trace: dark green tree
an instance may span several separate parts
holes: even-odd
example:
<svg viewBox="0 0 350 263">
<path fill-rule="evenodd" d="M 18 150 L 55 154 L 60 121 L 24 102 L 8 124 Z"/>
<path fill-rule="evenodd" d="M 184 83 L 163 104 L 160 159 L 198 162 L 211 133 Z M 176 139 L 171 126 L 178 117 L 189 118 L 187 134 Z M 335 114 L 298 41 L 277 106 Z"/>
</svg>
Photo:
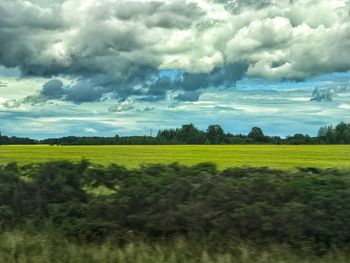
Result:
<svg viewBox="0 0 350 263">
<path fill-rule="evenodd" d="M 332 126 L 323 126 L 325 127 L 321 127 L 318 132 L 318 136 L 321 143 L 326 143 L 331 144 L 335 143 L 336 139 L 334 130 Z"/>
<path fill-rule="evenodd" d="M 346 143 L 350 143 L 350 124 L 349 124 L 342 122 L 335 127 L 335 132 L 334 130 L 335 135 L 336 143 L 340 143 L 341 144 Z"/>
<path fill-rule="evenodd" d="M 260 129 L 262 128 L 257 127 L 253 127 L 248 135 L 248 137 L 253 139 L 254 141 L 259 142 L 264 142 L 265 140 L 265 136 L 262 130 Z"/>
<path fill-rule="evenodd" d="M 207 138 L 211 144 L 218 144 L 223 143 L 225 139 L 225 135 L 224 131 L 220 125 L 209 125 L 209 126 L 206 133 Z"/>
</svg>

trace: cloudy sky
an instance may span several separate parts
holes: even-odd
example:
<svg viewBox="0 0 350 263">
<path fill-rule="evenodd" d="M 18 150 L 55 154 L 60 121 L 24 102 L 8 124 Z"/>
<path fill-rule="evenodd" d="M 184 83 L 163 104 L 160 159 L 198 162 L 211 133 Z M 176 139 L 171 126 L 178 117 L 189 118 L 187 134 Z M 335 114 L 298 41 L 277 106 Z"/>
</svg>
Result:
<svg viewBox="0 0 350 263">
<path fill-rule="evenodd" d="M 187 123 L 193 123 L 202 129 L 213 123 L 222 125 L 225 130 L 234 133 L 247 133 L 252 126 L 260 126 L 267 134 L 284 136 L 296 133 L 316 134 L 320 126 L 334 124 L 340 121 L 350 122 L 350 0 L 122 0 L 0 0 L 0 129 L 3 134 L 39 138 L 72 135 L 147 135 L 150 129 L 155 130 L 174 127 Z"/>
</svg>

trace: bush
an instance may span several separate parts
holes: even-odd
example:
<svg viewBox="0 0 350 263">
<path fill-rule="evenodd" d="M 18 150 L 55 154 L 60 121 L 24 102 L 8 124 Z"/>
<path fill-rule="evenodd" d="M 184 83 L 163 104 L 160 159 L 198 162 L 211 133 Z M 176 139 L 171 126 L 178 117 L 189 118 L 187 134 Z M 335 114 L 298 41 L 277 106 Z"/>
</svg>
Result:
<svg viewBox="0 0 350 263">
<path fill-rule="evenodd" d="M 170 165 L 146 165 L 131 170 L 115 165 L 104 167 L 90 164 L 85 161 L 78 163 L 62 161 L 42 164 L 34 164 L 21 167 L 14 164 L 0 167 L 0 227 L 4 230 L 22 229 L 54 231 L 69 239 L 81 242 L 102 242 L 107 239 L 113 239 L 121 244 L 140 237 L 152 240 L 181 236 L 194 237 L 205 237 L 211 244 L 221 246 L 235 240 L 243 240 L 258 244 L 275 243 L 283 243 L 298 248 L 305 246 L 314 248 L 316 252 L 324 253 L 333 247 L 347 247 L 350 242 L 350 173 L 346 170 L 328 169 L 324 170 L 313 168 L 290 171 L 274 170 L 266 168 L 232 168 L 219 172 L 213 164 L 201 164 L 190 167 L 180 165 L 175 163 Z"/>
</svg>

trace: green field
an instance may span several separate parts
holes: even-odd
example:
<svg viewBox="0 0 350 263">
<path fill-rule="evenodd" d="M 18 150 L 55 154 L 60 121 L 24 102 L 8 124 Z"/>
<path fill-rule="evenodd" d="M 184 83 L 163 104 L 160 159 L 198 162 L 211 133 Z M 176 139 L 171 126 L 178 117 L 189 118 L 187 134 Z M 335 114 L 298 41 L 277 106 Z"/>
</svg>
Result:
<svg viewBox="0 0 350 263">
<path fill-rule="evenodd" d="M 188 145 L 146 146 L 48 146 L 44 145 L 32 146 L 0 146 L 0 147 L 0 163 L 17 162 L 21 164 L 67 159 L 74 161 L 78 161 L 85 158 L 94 163 L 105 165 L 112 163 L 123 165 L 129 168 L 136 167 L 144 163 L 168 163 L 177 162 L 188 165 L 195 164 L 202 162 L 212 162 L 217 164 L 220 169 L 235 166 L 266 166 L 274 168 L 315 167 L 325 168 L 329 167 L 346 168 L 350 168 L 350 145 L 320 145 L 314 146 L 310 145 L 306 146 L 276 145 L 222 145 L 218 146 L 208 145 Z"/>
</svg>

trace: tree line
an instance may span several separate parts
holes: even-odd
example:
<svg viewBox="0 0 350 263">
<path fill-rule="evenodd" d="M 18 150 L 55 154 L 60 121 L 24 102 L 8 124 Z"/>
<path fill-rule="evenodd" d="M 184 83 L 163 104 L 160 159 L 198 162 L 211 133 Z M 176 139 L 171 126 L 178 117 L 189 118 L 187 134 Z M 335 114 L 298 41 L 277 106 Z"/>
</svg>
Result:
<svg viewBox="0 0 350 263">
<path fill-rule="evenodd" d="M 180 128 L 172 129 L 159 130 L 156 136 L 121 136 L 117 135 L 113 137 L 102 137 L 96 136 L 92 137 L 84 136 L 83 137 L 71 136 L 59 138 L 53 138 L 41 140 L 36 140 L 28 138 L 9 137 L 0 135 L 0 144 L 38 144 L 61 145 L 141 145 L 186 144 L 287 144 L 291 145 L 306 144 L 350 144 L 350 124 L 342 122 L 335 126 L 324 126 L 319 129 L 317 136 L 313 137 L 302 134 L 297 134 L 283 138 L 276 136 L 271 136 L 265 135 L 261 128 L 257 127 L 252 128 L 248 135 L 226 133 L 219 124 L 209 125 L 206 131 L 200 130 L 192 124 L 184 124 Z"/>
<path fill-rule="evenodd" d="M 130 170 L 114 164 L 107 167 L 91 164 L 86 161 L 75 163 L 64 161 L 53 162 L 20 166 L 14 163 L 0 166 L 0 232 L 22 230 L 32 233 L 45 232 L 55 232 L 72 241 L 93 243 L 111 239 L 121 243 L 134 240 L 160 240 L 183 237 L 206 241 L 210 248 L 220 248 L 235 241 L 252 242 L 256 244 L 286 244 L 294 248 L 311 247 L 318 253 L 324 253 L 333 247 L 350 248 L 350 183 L 348 170 L 304 168 L 292 171 L 275 170 L 266 168 L 230 168 L 219 172 L 214 164 L 206 163 L 190 166 L 185 166 L 175 163 L 168 165 L 156 164 L 143 166 Z"/>
</svg>

